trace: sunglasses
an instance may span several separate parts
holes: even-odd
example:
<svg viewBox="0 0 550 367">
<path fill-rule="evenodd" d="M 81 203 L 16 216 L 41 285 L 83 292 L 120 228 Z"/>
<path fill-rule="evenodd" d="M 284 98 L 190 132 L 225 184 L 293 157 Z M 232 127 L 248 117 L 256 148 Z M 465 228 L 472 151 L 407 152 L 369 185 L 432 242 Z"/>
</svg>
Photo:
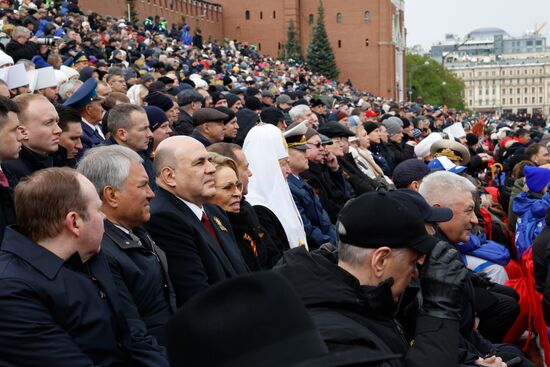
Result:
<svg viewBox="0 0 550 367">
<path fill-rule="evenodd" d="M 322 143 L 320 142 L 316 142 L 318 143 L 306 143 L 309 145 L 317 148 L 318 150 L 322 145 Z"/>
</svg>

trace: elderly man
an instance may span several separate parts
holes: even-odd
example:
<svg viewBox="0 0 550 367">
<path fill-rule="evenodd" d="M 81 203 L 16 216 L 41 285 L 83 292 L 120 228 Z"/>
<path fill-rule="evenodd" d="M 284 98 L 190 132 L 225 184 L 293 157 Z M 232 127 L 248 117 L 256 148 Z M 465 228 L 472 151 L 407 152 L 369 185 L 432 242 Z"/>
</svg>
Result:
<svg viewBox="0 0 550 367">
<path fill-rule="evenodd" d="M 23 137 L 18 117 L 19 108 L 16 103 L 5 97 L 0 97 L 0 165 L 5 161 L 17 159 L 22 146 L 21 141 Z M 0 166 L 0 239 L 2 237 L 6 226 L 15 222 L 15 215 L 13 205 L 12 193 L 10 188 L 9 183 Z"/>
<path fill-rule="evenodd" d="M 121 73 L 111 73 L 113 74 L 108 74 L 106 80 L 112 89 L 112 91 L 123 93 L 127 93 L 127 87 L 124 75 Z"/>
<path fill-rule="evenodd" d="M 307 121 L 309 127 L 315 128 L 318 127 L 319 123 L 316 116 L 312 111 L 309 106 L 305 105 L 299 105 L 290 109 L 288 113 L 293 122 L 298 122 Z"/>
<path fill-rule="evenodd" d="M 191 297 L 212 284 L 249 271 L 241 255 L 226 216 L 218 207 L 207 203 L 208 199 L 215 195 L 214 178 L 215 167 L 209 162 L 208 153 L 203 145 L 193 138 L 181 136 L 173 136 L 160 143 L 157 149 L 154 165 L 159 189 L 151 203 L 151 219 L 145 226 L 155 241 L 166 253 L 168 260 L 170 277 L 175 291 L 178 308 Z"/>
<path fill-rule="evenodd" d="M 24 133 L 23 146 L 18 158 L 14 160 L 6 161 L 2 162 L 2 169 L 8 179 L 11 187 L 15 187 L 19 182 L 23 178 L 30 175 L 35 171 L 53 166 L 53 154 L 57 151 L 61 133 L 62 131 L 58 124 L 58 114 L 53 105 L 44 96 L 36 94 L 26 94 L 16 97 L 13 101 L 18 104 L 19 109 L 18 118 Z"/>
<path fill-rule="evenodd" d="M 105 214 L 105 232 L 101 245 L 102 251 L 107 257 L 113 276 L 122 283 L 118 284 L 125 305 L 124 309 L 128 318 L 134 315 L 140 315 L 136 321 L 144 323 L 149 333 L 155 337 L 160 344 L 164 346 L 164 325 L 175 311 L 175 297 L 168 275 L 167 259 L 164 253 L 154 242 L 142 226 L 150 219 L 149 201 L 155 196 L 148 184 L 148 177 L 142 165 L 143 159 L 134 151 L 123 146 L 113 145 L 91 149 L 79 163 L 78 171 L 92 181 L 102 201 L 101 211 Z"/>
<path fill-rule="evenodd" d="M 518 315 L 517 293 L 513 289 L 496 284 L 475 273 L 470 272 L 469 277 L 472 285 L 467 287 L 464 296 L 462 309 L 461 330 L 463 338 L 461 345 L 464 354 L 473 357 L 482 357 L 488 353 L 495 353 L 496 348 L 490 343 L 500 343 Z M 453 212 L 453 218 L 448 222 L 440 223 L 436 236 L 454 245 L 468 241 L 473 227 L 478 222 L 474 211 L 475 205 L 473 198 L 476 190 L 475 186 L 465 178 L 451 172 L 442 171 L 432 173 L 424 178 L 419 188 L 419 192 L 431 206 L 449 207 Z M 465 261 L 469 267 L 481 259 L 471 256 L 465 256 Z M 492 274 L 502 268 L 497 265 L 492 265 L 484 269 Z M 511 357 L 505 347 L 499 347 L 499 355 Z M 480 320 L 477 330 L 474 330 L 474 316 Z"/>
<path fill-rule="evenodd" d="M 366 353 L 398 353 L 403 357 L 393 366 L 457 366 L 457 350 L 459 339 L 460 304 L 466 277 L 466 272 L 456 250 L 430 236 L 426 231 L 421 214 L 415 205 L 406 201 L 399 201 L 384 193 L 367 193 L 354 200 L 343 208 L 337 226 L 340 241 L 338 251 L 328 246 L 309 254 L 304 248 L 297 248 L 286 252 L 275 270 L 288 279 L 303 301 L 331 351 L 362 350 Z M 418 276 L 417 263 L 423 254 L 427 254 L 420 275 L 420 283 L 423 294 L 422 310 L 416 318 L 416 335 L 405 335 L 395 320 L 395 306 L 413 278 Z M 407 343 L 407 337 L 414 340 L 414 344 Z"/>
<path fill-rule="evenodd" d="M 177 95 L 177 102 L 180 108 L 180 113 L 178 121 L 174 126 L 175 134 L 182 135 L 191 135 L 193 132 L 193 127 L 194 125 L 192 115 L 201 108 L 204 98 L 201 94 L 192 89 L 188 89 L 181 92 Z"/>
<path fill-rule="evenodd" d="M 15 209 L 17 216 L 17 227 L 7 227 L 0 252 L 0 307 L 4 312 L 0 313 L 0 332 L 2 361 L 5 366 L 113 366 L 117 365 L 168 366 L 164 353 L 154 339 L 124 317 L 120 296 L 104 256 L 100 252 L 100 243 L 103 232 L 103 215 L 100 210 L 101 202 L 91 182 L 70 168 L 50 168 L 36 172 L 18 185 L 15 191 Z"/>
<path fill-rule="evenodd" d="M 226 114 L 213 108 L 202 108 L 193 113 L 193 121 L 195 128 L 191 136 L 200 142 L 206 147 L 214 143 L 224 141 L 226 129 L 225 121 L 229 116 Z"/>
<path fill-rule="evenodd" d="M 106 139 L 101 128 L 101 123 L 104 110 L 101 103 L 103 99 L 97 96 L 96 91 L 97 82 L 95 78 L 90 78 L 70 97 L 64 103 L 65 106 L 71 107 L 80 112 L 81 118 L 81 122 L 83 133 L 81 140 L 83 147 L 79 157 L 88 149 L 101 144 Z"/>
<path fill-rule="evenodd" d="M 127 147 L 140 154 L 143 161 L 142 163 L 146 171 L 149 178 L 149 186 L 155 191 L 157 187 L 155 180 L 155 175 L 153 167 L 153 163 L 147 152 L 151 140 L 153 136 L 149 126 L 149 121 L 146 112 L 142 107 L 130 104 L 117 104 L 109 112 L 107 123 L 108 129 L 110 133 L 110 137 L 105 141 L 104 145 L 113 145 L 117 144 Z"/>
<path fill-rule="evenodd" d="M 14 64 L 21 59 L 31 60 L 34 56 L 38 54 L 39 50 L 39 46 L 35 43 L 30 40 L 32 35 L 30 30 L 24 27 L 18 26 L 12 31 L 10 42 L 6 45 L 6 53 L 13 58 Z"/>
</svg>

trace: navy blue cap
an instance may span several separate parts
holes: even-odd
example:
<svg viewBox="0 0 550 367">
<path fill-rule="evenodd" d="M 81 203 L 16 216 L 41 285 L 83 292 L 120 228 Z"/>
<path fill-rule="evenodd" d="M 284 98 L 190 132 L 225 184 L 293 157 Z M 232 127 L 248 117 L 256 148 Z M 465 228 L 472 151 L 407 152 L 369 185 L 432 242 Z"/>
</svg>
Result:
<svg viewBox="0 0 550 367">
<path fill-rule="evenodd" d="M 79 111 L 85 106 L 91 102 L 95 100 L 99 100 L 103 98 L 97 97 L 96 93 L 97 81 L 95 78 L 89 78 L 79 89 L 68 99 L 62 104 L 71 107 Z"/>
</svg>

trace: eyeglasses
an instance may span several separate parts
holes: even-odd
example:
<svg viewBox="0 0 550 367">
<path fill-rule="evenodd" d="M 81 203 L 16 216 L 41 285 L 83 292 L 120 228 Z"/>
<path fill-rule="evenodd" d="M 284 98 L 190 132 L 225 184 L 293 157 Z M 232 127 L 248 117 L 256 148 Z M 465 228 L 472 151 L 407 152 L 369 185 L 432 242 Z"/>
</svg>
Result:
<svg viewBox="0 0 550 367">
<path fill-rule="evenodd" d="M 237 182 L 233 182 L 227 183 L 221 186 L 214 186 L 217 188 L 221 189 L 225 191 L 231 192 L 235 190 L 235 188 L 242 192 L 243 187 L 243 183 L 239 181 L 235 181 Z"/>
<path fill-rule="evenodd" d="M 322 145 L 322 143 L 321 142 L 313 143 L 308 143 L 310 142 L 306 143 L 310 146 L 312 146 L 318 149 L 320 149 Z"/>
</svg>

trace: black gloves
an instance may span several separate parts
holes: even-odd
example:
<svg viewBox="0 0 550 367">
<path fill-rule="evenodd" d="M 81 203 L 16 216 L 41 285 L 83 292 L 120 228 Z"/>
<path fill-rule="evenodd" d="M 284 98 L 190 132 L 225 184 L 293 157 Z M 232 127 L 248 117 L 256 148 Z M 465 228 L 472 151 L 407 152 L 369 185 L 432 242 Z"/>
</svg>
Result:
<svg viewBox="0 0 550 367">
<path fill-rule="evenodd" d="M 459 320 L 461 316 L 460 314 L 467 271 L 462 261 L 460 260 L 458 251 L 444 241 L 441 241 L 436 244 L 429 257 L 426 258 L 420 277 L 423 300 L 423 312 L 434 317 L 446 319 Z"/>
</svg>

